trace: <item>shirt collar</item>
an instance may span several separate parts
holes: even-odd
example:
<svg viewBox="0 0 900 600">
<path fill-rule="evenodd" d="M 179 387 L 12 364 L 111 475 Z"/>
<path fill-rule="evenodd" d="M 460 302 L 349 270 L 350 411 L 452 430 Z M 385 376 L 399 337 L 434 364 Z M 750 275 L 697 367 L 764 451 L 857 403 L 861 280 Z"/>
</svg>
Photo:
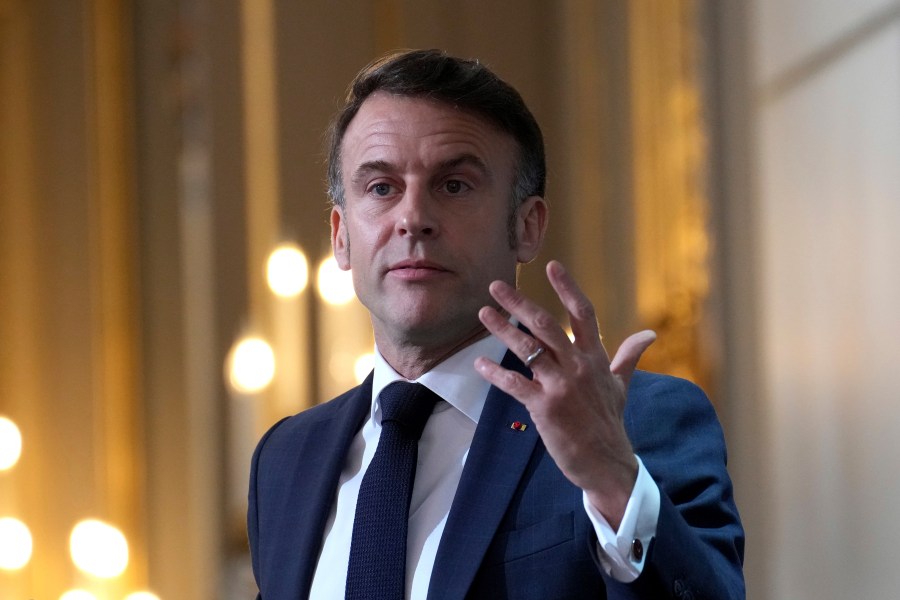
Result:
<svg viewBox="0 0 900 600">
<path fill-rule="evenodd" d="M 506 346 L 498 339 L 492 335 L 467 346 L 443 361 L 429 371 L 413 381 L 424 385 L 434 392 L 477 424 L 484 406 L 490 384 L 474 369 L 474 360 L 481 355 L 500 364 L 506 351 Z M 381 391 L 392 382 L 402 380 L 407 381 L 392 368 L 383 357 L 376 345 L 374 374 L 372 392 L 372 406 L 371 413 L 373 420 L 378 409 L 378 397 Z"/>
</svg>

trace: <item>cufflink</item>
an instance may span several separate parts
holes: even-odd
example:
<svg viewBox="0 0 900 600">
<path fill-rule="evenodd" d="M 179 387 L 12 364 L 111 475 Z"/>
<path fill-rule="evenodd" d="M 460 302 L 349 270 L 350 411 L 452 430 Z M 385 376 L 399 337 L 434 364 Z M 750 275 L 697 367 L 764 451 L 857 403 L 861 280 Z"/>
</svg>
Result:
<svg viewBox="0 0 900 600">
<path fill-rule="evenodd" d="M 643 545 L 640 539 L 633 539 L 631 546 L 631 552 L 634 559 L 639 562 L 643 559 L 644 551 Z"/>
</svg>

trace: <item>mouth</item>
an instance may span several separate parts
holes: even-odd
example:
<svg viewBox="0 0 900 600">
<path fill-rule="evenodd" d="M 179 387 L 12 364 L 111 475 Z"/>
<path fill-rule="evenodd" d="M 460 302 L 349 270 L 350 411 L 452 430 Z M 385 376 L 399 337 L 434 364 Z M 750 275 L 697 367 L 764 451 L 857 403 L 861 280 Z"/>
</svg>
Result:
<svg viewBox="0 0 900 600">
<path fill-rule="evenodd" d="M 407 281 L 422 281 L 441 276 L 451 272 L 439 264 L 425 260 L 411 259 L 397 262 L 389 267 L 387 271 L 388 275 Z"/>
</svg>

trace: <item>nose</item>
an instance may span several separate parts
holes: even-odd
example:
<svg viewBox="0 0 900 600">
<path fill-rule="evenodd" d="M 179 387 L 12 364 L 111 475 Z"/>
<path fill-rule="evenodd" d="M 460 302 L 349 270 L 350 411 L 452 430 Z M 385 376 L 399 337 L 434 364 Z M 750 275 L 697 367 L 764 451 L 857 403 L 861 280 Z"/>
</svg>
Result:
<svg viewBox="0 0 900 600">
<path fill-rule="evenodd" d="M 434 237 L 439 232 L 438 221 L 434 201 L 426 191 L 416 186 L 410 186 L 406 189 L 402 201 L 397 205 L 398 215 L 396 226 L 397 233 L 402 236 L 421 237 Z"/>
</svg>

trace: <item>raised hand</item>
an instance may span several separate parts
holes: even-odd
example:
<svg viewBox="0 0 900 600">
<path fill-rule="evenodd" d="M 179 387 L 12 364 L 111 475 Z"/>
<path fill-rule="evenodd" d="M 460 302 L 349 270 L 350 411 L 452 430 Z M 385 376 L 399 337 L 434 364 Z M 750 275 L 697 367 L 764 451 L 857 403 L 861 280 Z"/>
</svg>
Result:
<svg viewBox="0 0 900 600">
<path fill-rule="evenodd" d="M 653 331 L 643 331 L 626 338 L 611 362 L 602 343 L 593 305 L 558 261 L 551 261 L 546 268 L 548 279 L 567 312 L 574 337 L 572 342 L 550 313 L 504 282 L 496 281 L 490 285 L 490 293 L 501 307 L 530 330 L 533 337 L 511 324 L 503 314 L 491 307 L 481 308 L 479 317 L 487 329 L 505 343 L 534 372 L 531 380 L 482 357 L 474 365 L 486 380 L 517 399 L 526 406 L 548 451 L 567 478 L 586 492 L 589 500 L 614 528 L 618 528 L 637 476 L 638 466 L 624 426 L 623 417 L 628 383 L 641 355 L 657 337 Z"/>
</svg>

